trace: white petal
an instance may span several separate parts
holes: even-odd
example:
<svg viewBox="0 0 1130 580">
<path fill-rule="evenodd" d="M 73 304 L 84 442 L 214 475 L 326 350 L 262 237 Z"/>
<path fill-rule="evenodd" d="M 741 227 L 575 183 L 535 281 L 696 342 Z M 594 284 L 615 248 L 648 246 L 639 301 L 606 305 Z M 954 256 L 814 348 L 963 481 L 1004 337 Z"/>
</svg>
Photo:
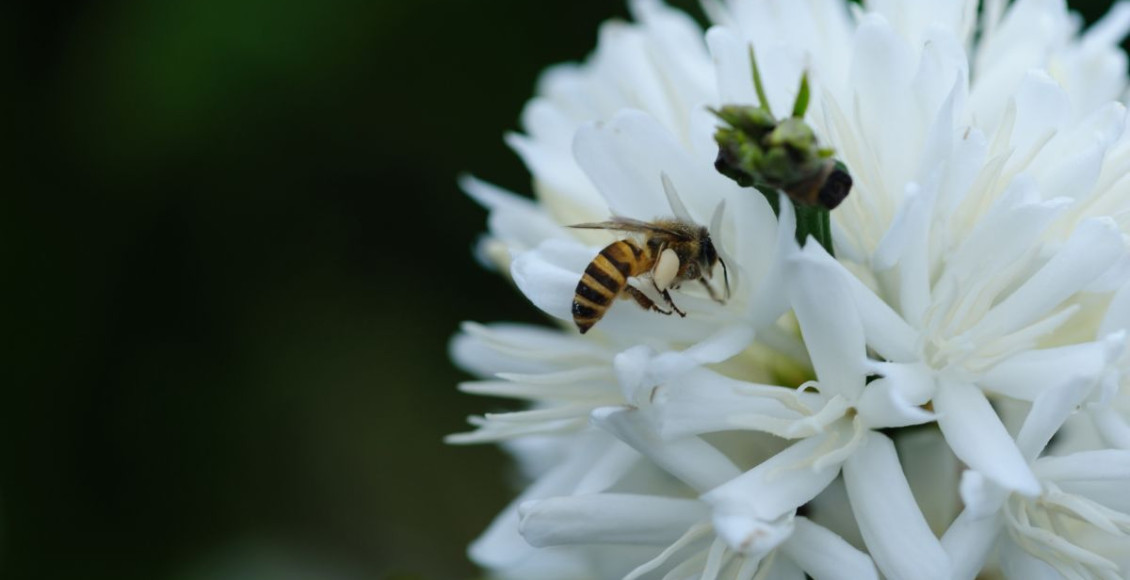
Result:
<svg viewBox="0 0 1130 580">
<path fill-rule="evenodd" d="M 827 486 L 839 472 L 840 464 L 836 463 L 814 469 L 811 464 L 832 433 L 805 439 L 791 446 L 738 477 L 701 496 L 705 501 L 727 512 L 747 513 L 762 520 L 773 520 L 808 502 Z"/>
<path fill-rule="evenodd" d="M 642 455 L 634 449 L 621 442 L 617 441 L 600 457 L 589 466 L 584 475 L 573 488 L 572 493 L 576 495 L 584 495 L 605 492 L 615 485 L 640 464 L 642 460 Z"/>
<path fill-rule="evenodd" d="M 1125 253 L 1121 234 L 1111 218 L 1094 218 L 1082 222 L 1072 236 L 1054 256 L 1019 288 L 989 311 L 984 317 L 969 333 L 974 336 L 998 336 L 1012 332 L 1050 313 L 1052 309 L 1100 275 Z"/>
<path fill-rule="evenodd" d="M 956 456 L 968 465 L 1004 487 L 1032 496 L 1039 493 L 1040 487 L 1024 458 L 982 392 L 974 386 L 966 383 L 947 381 L 942 383 L 934 399 L 934 409 L 938 416 L 938 424 Z"/>
<path fill-rule="evenodd" d="M 978 575 L 996 544 L 996 540 L 1003 527 L 1003 516 L 997 511 L 989 517 L 977 517 L 963 511 L 952 524 L 941 539 L 942 546 L 950 558 L 954 580 L 971 580 Z"/>
<path fill-rule="evenodd" d="M 709 166 L 698 162 L 672 134 L 651 116 L 640 111 L 627 109 L 618 113 L 605 124 L 585 126 L 578 130 L 574 143 L 574 154 L 579 164 L 608 201 L 613 214 L 645 220 L 672 215 L 662 186 L 661 173 L 665 173 L 681 194 L 690 214 L 698 224 L 707 224 L 716 206 L 727 197 L 750 194 Z"/>
<path fill-rule="evenodd" d="M 1124 284 L 1115 294 L 1110 303 L 1097 333 L 1097 336 L 1104 336 L 1120 330 L 1130 330 L 1130 284 Z"/>
<path fill-rule="evenodd" d="M 1035 400 L 1027 416 L 1017 437 L 1016 443 L 1021 452 L 1030 461 L 1035 459 L 1071 414 L 1077 411 L 1082 401 L 1089 393 L 1095 381 L 1084 378 L 1072 380 L 1065 384 L 1060 384 L 1046 390 Z"/>
<path fill-rule="evenodd" d="M 987 390 L 1021 400 L 1032 401 L 1053 385 L 1048 383 L 1068 381 L 1076 377 L 1088 377 L 1095 381 L 1108 363 L 1113 345 L 1103 341 L 1098 341 L 1055 348 L 1024 351 L 997 364 L 979 379 L 979 384 Z"/>
<path fill-rule="evenodd" d="M 1071 112 L 1068 97 L 1061 87 L 1045 72 L 1037 69 L 1029 71 L 1021 81 L 1013 98 L 1016 100 L 1016 122 L 1011 137 L 1010 146 L 1018 152 L 1016 156 L 1022 158 L 1029 157 L 1036 148 L 1042 146 L 1050 136 L 1063 127 L 1067 122 Z M 1054 197 L 1062 194 L 1054 193 L 1047 197 Z"/>
<path fill-rule="evenodd" d="M 799 246 L 795 240 L 796 222 L 795 212 L 791 203 L 786 201 L 786 196 L 782 193 L 779 197 L 780 212 L 774 249 L 767 264 L 764 265 L 763 278 L 752 300 L 755 305 L 751 321 L 756 329 L 764 329 L 774 323 L 789 309 L 787 268 L 789 260 L 799 252 Z"/>
<path fill-rule="evenodd" d="M 990 516 L 998 512 L 1009 495 L 1009 491 L 986 478 L 980 473 L 970 469 L 962 471 L 959 487 L 960 491 L 960 497 L 965 506 L 965 512 L 969 517 L 982 518 Z"/>
<path fill-rule="evenodd" d="M 525 296 L 536 306 L 551 316 L 565 320 L 572 320 L 571 308 L 577 285 L 585 269 L 595 256 L 596 252 L 580 243 L 556 240 L 549 240 L 533 250 L 521 253 L 512 261 L 511 272 L 516 284 Z"/>
<path fill-rule="evenodd" d="M 740 428 L 737 418 L 754 416 L 778 418 L 782 421 L 792 422 L 802 419 L 803 415 L 797 410 L 786 406 L 785 402 L 795 400 L 796 389 L 749 383 L 729 378 L 707 369 L 698 369 L 653 390 L 647 402 L 650 406 L 659 431 L 664 438 L 675 438 Z"/>
<path fill-rule="evenodd" d="M 770 566 L 767 572 L 764 576 L 749 576 L 750 580 L 805 580 L 806 577 L 803 571 L 795 563 L 788 559 L 775 557 L 772 562 L 767 562 L 768 558 L 761 564 L 765 566 Z"/>
<path fill-rule="evenodd" d="M 960 510 L 958 488 L 959 464 L 940 432 L 935 429 L 918 429 L 900 433 L 895 442 L 908 483 L 925 518 L 936 535 L 941 535 Z"/>
<path fill-rule="evenodd" d="M 706 519 L 709 513 L 706 505 L 696 500 L 625 494 L 596 494 L 594 495 L 559 497 L 525 502 L 519 506 L 519 531 L 532 546 L 540 547 L 567 544 L 591 544 L 610 543 L 644 545 L 667 545 L 677 540 L 691 526 Z"/>
<path fill-rule="evenodd" d="M 843 473 L 853 512 L 869 550 L 880 570 L 890 579 L 948 579 L 950 571 L 949 559 L 919 510 L 904 476 L 893 444 L 886 436 L 872 432 L 861 447 L 845 462 Z"/>
<path fill-rule="evenodd" d="M 661 384 L 703 365 L 720 363 L 740 353 L 753 341 L 754 331 L 750 326 L 742 324 L 723 327 L 706 339 L 682 351 L 670 351 L 659 354 L 650 361 L 648 371 L 655 384 Z"/>
<path fill-rule="evenodd" d="M 530 325 L 497 323 L 486 325 L 466 321 L 461 327 L 462 332 L 453 338 L 449 347 L 451 357 L 460 366 L 478 375 L 492 377 L 500 373 L 523 373 L 536 374 L 559 370 L 561 361 L 569 361 L 567 368 L 575 368 L 578 360 L 606 361 L 610 359 L 609 354 L 600 346 L 554 330 Z"/>
<path fill-rule="evenodd" d="M 774 549 L 789 537 L 793 530 L 793 516 L 789 514 L 773 521 L 764 521 L 741 511 L 731 512 L 724 509 L 717 509 L 714 514 L 713 520 L 716 533 L 734 550 L 750 556 L 761 556 Z"/>
<path fill-rule="evenodd" d="M 1092 416 L 1097 430 L 1108 445 L 1122 449 L 1130 449 L 1130 426 L 1125 417 L 1116 410 L 1111 408 L 1092 410 Z"/>
<path fill-rule="evenodd" d="M 875 349 L 885 360 L 896 362 L 911 362 L 919 359 L 915 346 L 920 334 L 884 301 L 855 276 L 846 276 L 855 307 L 862 322 L 868 345 Z"/>
<path fill-rule="evenodd" d="M 708 443 L 697 437 L 690 437 L 674 440 L 661 440 L 639 410 L 621 407 L 605 407 L 594 411 L 592 416 L 594 424 L 609 432 L 652 460 L 661 468 L 699 491 L 706 491 L 738 476 L 741 472 L 725 455 Z"/>
<path fill-rule="evenodd" d="M 1030 554 L 1021 548 L 1007 536 L 1001 540 L 998 555 L 1002 571 L 1007 579 L 1014 580 L 1062 580 L 1063 576 L 1053 567 L 1042 560 Z"/>
<path fill-rule="evenodd" d="M 863 327 L 844 278 L 849 275 L 839 265 L 835 264 L 819 244 L 809 243 L 802 252 L 791 260 L 791 272 L 796 284 L 792 291 L 794 308 L 820 384 L 820 391 L 830 396 L 839 394 L 853 401 L 862 390 L 867 372 Z"/>
<path fill-rule="evenodd" d="M 864 389 L 855 407 L 863 421 L 871 428 L 875 429 L 916 425 L 934 421 L 936 415 L 920 407 L 925 401 L 916 403 L 909 400 L 898 382 L 885 378 L 870 382 Z"/>
<path fill-rule="evenodd" d="M 900 192 L 914 170 L 913 158 L 918 153 L 916 143 L 920 138 L 916 134 L 919 116 L 910 100 L 902 97 L 912 87 L 913 73 L 916 66 L 914 52 L 886 20 L 876 14 L 867 14 L 856 30 L 850 75 L 858 117 L 854 123 L 866 134 L 870 145 L 876 149 L 883 160 L 882 183 L 876 185 L 890 192 Z M 909 130 L 914 137 L 908 139 L 906 134 Z"/>
<path fill-rule="evenodd" d="M 462 175 L 459 179 L 459 185 L 468 195 L 491 212 L 488 221 L 491 233 L 512 247 L 520 249 L 529 249 L 550 238 L 566 239 L 567 235 L 560 226 L 538 205 L 528 198 L 517 195 L 469 175 Z"/>
<path fill-rule="evenodd" d="M 528 487 L 521 495 L 496 517 L 484 533 L 470 545 L 469 552 L 471 559 L 485 567 L 496 568 L 509 567 L 530 556 L 531 548 L 518 533 L 519 518 L 517 506 L 527 501 L 570 492 L 587 471 L 587 466 L 603 456 L 612 438 L 600 433 L 598 437 L 583 437 L 576 440 L 568 458 Z"/>
<path fill-rule="evenodd" d="M 1041 458 L 1034 464 L 1034 470 L 1040 477 L 1057 481 L 1084 480 L 1130 480 L 1130 451 L 1126 450 L 1104 449 L 1105 450 L 1084 451 L 1064 456 L 1046 457 Z"/>
<path fill-rule="evenodd" d="M 805 572 L 816 580 L 856 580 L 877 579 L 878 575 L 874 564 L 868 555 L 856 549 L 836 534 L 804 517 L 796 517 L 793 535 L 780 547 L 782 551 L 801 567 Z"/>
<path fill-rule="evenodd" d="M 897 300 L 903 319 L 919 325 L 930 302 L 930 291 L 928 241 L 937 188 L 921 189 L 915 184 L 908 184 L 906 197 L 897 215 L 875 251 L 874 266 L 876 270 L 884 270 L 898 266 L 899 283 Z"/>
</svg>

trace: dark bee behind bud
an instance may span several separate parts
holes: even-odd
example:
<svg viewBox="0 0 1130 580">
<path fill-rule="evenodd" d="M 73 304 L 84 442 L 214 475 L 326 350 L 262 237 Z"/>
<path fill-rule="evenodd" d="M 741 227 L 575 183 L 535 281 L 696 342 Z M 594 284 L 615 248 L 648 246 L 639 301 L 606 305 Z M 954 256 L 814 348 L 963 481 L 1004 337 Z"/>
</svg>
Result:
<svg viewBox="0 0 1130 580">
<path fill-rule="evenodd" d="M 853 183 L 852 178 L 848 172 L 837 163 L 835 169 L 828 177 L 820 188 L 817 200 L 820 205 L 830 210 L 834 209 L 846 198 L 849 193 Z"/>
</svg>

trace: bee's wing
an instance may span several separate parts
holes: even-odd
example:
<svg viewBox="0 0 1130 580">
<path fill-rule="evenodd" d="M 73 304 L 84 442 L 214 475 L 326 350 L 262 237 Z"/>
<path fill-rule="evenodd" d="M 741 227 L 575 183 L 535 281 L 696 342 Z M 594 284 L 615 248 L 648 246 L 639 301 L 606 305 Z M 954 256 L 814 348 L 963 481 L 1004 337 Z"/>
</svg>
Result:
<svg viewBox="0 0 1130 580">
<path fill-rule="evenodd" d="M 696 223 L 683 203 L 673 183 L 669 177 L 665 172 L 661 172 L 661 180 L 666 198 L 674 216 L 679 220 L 691 224 Z"/>
<path fill-rule="evenodd" d="M 614 217 L 610 220 L 605 222 L 576 224 L 568 227 L 583 229 L 600 229 L 631 232 L 638 233 L 658 233 L 682 239 L 687 237 L 686 233 L 647 222 L 624 217 Z"/>
</svg>

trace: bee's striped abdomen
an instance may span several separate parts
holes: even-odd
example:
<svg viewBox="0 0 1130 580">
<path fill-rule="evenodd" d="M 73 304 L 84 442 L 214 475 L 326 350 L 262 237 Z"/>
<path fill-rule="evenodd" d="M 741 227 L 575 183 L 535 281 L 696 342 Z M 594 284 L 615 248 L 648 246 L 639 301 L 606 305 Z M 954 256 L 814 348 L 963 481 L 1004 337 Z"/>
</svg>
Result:
<svg viewBox="0 0 1130 580">
<path fill-rule="evenodd" d="M 577 286 L 572 307 L 573 318 L 581 333 L 584 333 L 602 318 L 614 299 L 622 292 L 627 283 L 627 278 L 641 274 L 646 268 L 642 261 L 643 251 L 631 241 L 621 240 L 608 245 L 590 262 Z"/>
</svg>

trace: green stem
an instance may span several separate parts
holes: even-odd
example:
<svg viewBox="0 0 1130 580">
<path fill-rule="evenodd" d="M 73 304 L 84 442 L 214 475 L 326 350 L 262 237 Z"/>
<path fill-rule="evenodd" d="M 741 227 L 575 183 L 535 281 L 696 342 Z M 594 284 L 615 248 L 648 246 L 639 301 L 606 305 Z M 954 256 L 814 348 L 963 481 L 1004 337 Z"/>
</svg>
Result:
<svg viewBox="0 0 1130 580">
<path fill-rule="evenodd" d="M 822 207 L 793 201 L 797 218 L 796 239 L 799 244 L 803 246 L 810 234 L 830 254 L 834 255 L 833 253 L 829 215 L 830 211 Z"/>
<path fill-rule="evenodd" d="M 764 185 L 753 185 L 766 199 L 773 211 L 775 216 L 779 217 L 780 212 L 779 203 L 779 193 L 777 189 Z"/>
<path fill-rule="evenodd" d="M 824 210 L 822 213 L 822 230 L 824 233 L 821 243 L 830 256 L 835 257 L 834 248 L 832 242 L 832 230 L 830 222 L 830 210 Z"/>
<path fill-rule="evenodd" d="M 820 206 L 797 202 L 789 197 L 789 202 L 793 205 L 797 222 L 795 237 L 798 243 L 803 246 L 809 235 L 813 236 L 831 256 L 835 257 L 832 241 L 832 232 L 830 224 L 830 210 Z M 780 193 L 777 189 L 765 184 L 755 184 L 753 187 L 764 196 L 776 216 L 780 216 L 780 209 L 779 205 Z"/>
</svg>

